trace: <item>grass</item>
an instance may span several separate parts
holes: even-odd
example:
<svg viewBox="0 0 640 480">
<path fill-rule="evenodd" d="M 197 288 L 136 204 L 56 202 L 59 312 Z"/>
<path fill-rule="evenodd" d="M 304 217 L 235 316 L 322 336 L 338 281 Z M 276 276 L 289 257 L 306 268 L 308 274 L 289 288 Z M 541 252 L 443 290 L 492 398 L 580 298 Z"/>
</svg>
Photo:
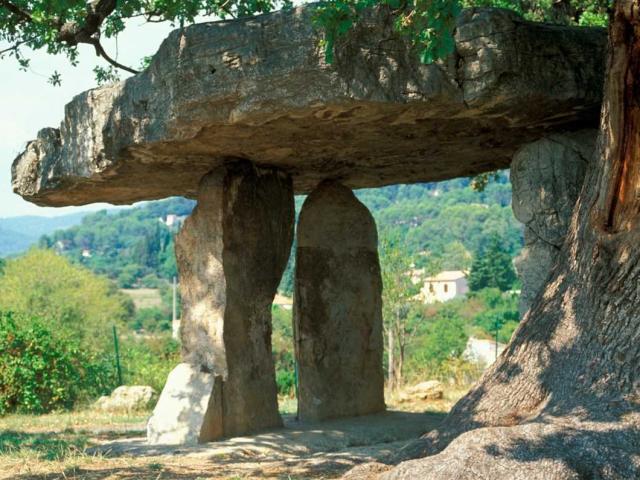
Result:
<svg viewBox="0 0 640 480">
<path fill-rule="evenodd" d="M 86 458 L 86 449 L 100 441 L 110 440 L 123 436 L 129 436 L 133 433 L 139 434 L 143 433 L 144 423 L 148 417 L 148 411 L 131 414 L 112 414 L 90 410 L 77 411 L 54 413 L 39 416 L 14 414 L 0 418 L 0 471 L 7 462 L 10 464 L 24 462 L 60 462 L 77 461 Z"/>
<path fill-rule="evenodd" d="M 85 435 L 73 432 L 57 433 L 29 433 L 10 430 L 3 430 L 0 434 L 0 456 L 10 456 L 21 458 L 39 460 L 59 461 L 83 453 L 89 444 Z"/>
<path fill-rule="evenodd" d="M 130 296 L 134 303 L 136 309 L 159 307 L 162 305 L 162 300 L 159 289 L 143 288 L 137 289 L 121 289 L 122 292 Z"/>
<path fill-rule="evenodd" d="M 101 442 L 124 436 L 139 435 L 143 434 L 144 423 L 150 412 L 138 412 L 131 414 L 112 414 L 91 410 L 77 410 L 36 416 L 16 414 L 0 417 L 0 479 L 70 478 L 92 478 L 92 475 L 78 473 L 88 468 L 100 469 L 107 465 L 116 465 L 113 460 L 87 453 L 87 449 Z"/>
<path fill-rule="evenodd" d="M 297 415 L 297 399 L 285 396 L 281 396 L 278 398 L 278 402 L 279 410 L 281 415 Z"/>
<path fill-rule="evenodd" d="M 302 459 L 292 459 L 271 464 L 263 458 L 242 457 L 247 453 L 241 449 L 236 453 L 242 462 L 247 462 L 254 467 L 247 467 L 228 458 L 217 458 L 192 457 L 184 455 L 168 456 L 136 456 L 126 455 L 115 457 L 93 453 L 92 447 L 112 440 L 143 436 L 145 423 L 150 412 L 140 412 L 129 414 L 113 414 L 86 409 L 38 416 L 26 415 L 11 415 L 0 418 L 0 479 L 25 480 L 73 479 L 78 480 L 136 480 L 140 479 L 161 480 L 171 479 L 180 480 L 252 478 L 292 479 L 313 478 L 338 478 L 346 467 L 338 467 L 325 458 L 319 457 L 319 470 L 300 475 L 293 471 Z M 390 408 L 397 407 L 406 411 L 425 412 L 446 412 L 465 390 L 450 388 L 445 389 L 445 399 L 433 402 L 395 405 L 392 399 L 388 402 Z M 296 400 L 289 398 L 279 398 L 281 413 L 290 415 L 296 413 Z"/>
<path fill-rule="evenodd" d="M 14 414 L 0 417 L 0 431 L 9 430 L 16 430 L 29 432 L 48 431 L 63 431 L 71 429 L 76 430 L 101 428 L 106 429 L 120 426 L 125 427 L 146 422 L 150 412 L 136 412 L 129 414 L 115 414 L 92 410 L 76 410 L 65 412 L 59 412 L 36 416 L 32 415 Z"/>
</svg>

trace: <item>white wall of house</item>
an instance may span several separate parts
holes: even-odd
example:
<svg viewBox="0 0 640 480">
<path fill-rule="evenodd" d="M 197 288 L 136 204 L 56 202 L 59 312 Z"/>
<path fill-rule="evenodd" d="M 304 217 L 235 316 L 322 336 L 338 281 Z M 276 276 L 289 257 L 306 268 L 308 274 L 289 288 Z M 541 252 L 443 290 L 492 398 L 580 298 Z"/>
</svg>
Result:
<svg viewBox="0 0 640 480">
<path fill-rule="evenodd" d="M 425 303 L 445 302 L 452 299 L 464 296 L 469 290 L 466 277 L 461 274 L 456 276 L 456 272 L 442 272 L 436 276 L 425 279 L 420 295 Z"/>
</svg>

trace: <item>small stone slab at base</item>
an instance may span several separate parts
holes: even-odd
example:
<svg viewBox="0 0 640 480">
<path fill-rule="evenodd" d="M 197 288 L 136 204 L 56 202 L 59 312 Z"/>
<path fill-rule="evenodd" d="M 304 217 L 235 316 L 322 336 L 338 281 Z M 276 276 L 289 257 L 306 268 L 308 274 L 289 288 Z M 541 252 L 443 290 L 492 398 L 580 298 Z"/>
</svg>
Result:
<svg viewBox="0 0 640 480">
<path fill-rule="evenodd" d="M 221 384 L 221 378 L 210 373 L 202 372 L 200 368 L 186 363 L 181 363 L 171 371 L 157 404 L 147 425 L 147 440 L 150 445 L 181 445 L 202 443 L 220 438 L 223 434 L 222 419 Z"/>
</svg>

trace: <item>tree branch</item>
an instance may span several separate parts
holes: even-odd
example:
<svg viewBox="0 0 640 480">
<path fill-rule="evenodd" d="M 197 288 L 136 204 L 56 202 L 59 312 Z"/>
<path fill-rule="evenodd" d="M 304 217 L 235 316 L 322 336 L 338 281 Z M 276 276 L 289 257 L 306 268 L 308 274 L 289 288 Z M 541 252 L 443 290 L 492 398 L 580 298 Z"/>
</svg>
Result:
<svg viewBox="0 0 640 480">
<path fill-rule="evenodd" d="M 139 73 L 139 71 L 122 64 L 118 62 L 109 56 L 106 52 L 97 38 L 92 38 L 91 40 L 83 43 L 88 43 L 94 46 L 97 55 L 100 56 L 113 66 L 119 69 L 124 70 L 133 74 Z"/>
<path fill-rule="evenodd" d="M 104 21 L 115 9 L 117 5 L 117 0 L 96 0 L 87 4 L 87 13 L 83 26 L 76 22 L 67 22 L 60 27 L 57 40 L 72 46 L 82 43 L 88 44 L 94 46 L 97 55 L 105 59 L 108 63 L 117 68 L 135 74 L 140 72 L 118 62 L 107 54 L 100 42 L 99 37 L 101 27 Z"/>
<path fill-rule="evenodd" d="M 89 39 L 99 32 L 103 22 L 115 9 L 117 5 L 117 0 L 96 0 L 87 4 L 87 14 L 82 25 L 74 21 L 67 22 L 60 27 L 57 40 L 72 45 L 76 45 L 79 43 L 91 43 Z"/>
<path fill-rule="evenodd" d="M 19 17 L 24 21 L 29 22 L 34 22 L 30 14 L 22 9 L 16 5 L 6 0 L 0 0 L 0 5 L 8 10 L 15 15 Z"/>
<path fill-rule="evenodd" d="M 29 42 L 30 40 L 31 39 L 27 40 L 23 40 L 16 43 L 10 47 L 0 50 L 0 57 L 6 53 L 11 52 L 9 51 L 14 51 L 18 50 L 20 46 Z"/>
</svg>

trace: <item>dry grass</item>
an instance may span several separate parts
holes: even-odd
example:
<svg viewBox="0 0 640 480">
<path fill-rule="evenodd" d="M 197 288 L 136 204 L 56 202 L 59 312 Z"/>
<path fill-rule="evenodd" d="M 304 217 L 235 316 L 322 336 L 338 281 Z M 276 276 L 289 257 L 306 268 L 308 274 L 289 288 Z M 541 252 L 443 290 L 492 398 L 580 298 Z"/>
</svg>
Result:
<svg viewBox="0 0 640 480">
<path fill-rule="evenodd" d="M 127 453 L 98 454 L 106 443 L 116 441 L 130 442 L 143 436 L 148 412 L 126 415 L 114 415 L 88 410 L 38 416 L 12 415 L 0 419 L 0 479 L 25 480 L 60 479 L 113 480 L 151 479 L 155 480 L 240 479 L 267 478 L 288 480 L 337 478 L 357 463 L 382 458 L 406 444 L 407 439 L 393 441 L 394 429 L 399 433 L 408 420 L 398 421 L 398 417 L 415 414 L 390 414 L 389 424 L 366 427 L 371 421 L 347 420 L 327 424 L 324 431 L 315 427 L 307 430 L 294 429 L 226 441 L 231 447 L 212 444 L 196 452 L 188 449 Z M 460 388 L 447 391 L 444 400 L 396 404 L 390 399 L 390 409 L 417 412 L 415 418 L 426 428 L 433 428 L 465 390 Z M 281 403 L 282 410 L 288 414 L 295 413 L 295 399 Z M 305 431 L 313 438 L 305 444 Z M 381 432 L 388 432 L 389 438 L 383 440 Z"/>
<path fill-rule="evenodd" d="M 144 288 L 140 288 L 136 289 L 121 289 L 121 291 L 129 296 L 133 301 L 136 309 L 140 309 L 158 307 L 162 306 L 162 300 L 158 289 Z"/>
</svg>

